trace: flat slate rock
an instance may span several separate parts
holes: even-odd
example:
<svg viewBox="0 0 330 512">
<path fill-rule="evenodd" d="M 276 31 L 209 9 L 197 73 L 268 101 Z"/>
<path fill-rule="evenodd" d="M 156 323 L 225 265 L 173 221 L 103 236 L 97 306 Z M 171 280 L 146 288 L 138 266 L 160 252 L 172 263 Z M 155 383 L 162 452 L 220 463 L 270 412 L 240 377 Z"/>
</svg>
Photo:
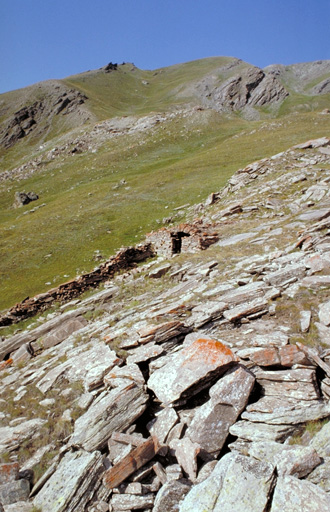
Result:
<svg viewBox="0 0 330 512">
<path fill-rule="evenodd" d="M 272 501 L 271 512 L 281 512 L 285 511 L 296 512 L 329 512 L 330 508 L 330 496 L 317 486 L 310 482 L 305 480 L 300 480 L 292 476 L 286 476 L 284 477 L 278 477 Z"/>
<path fill-rule="evenodd" d="M 187 495 L 180 507 L 180 512 L 194 512 L 198 511 L 209 512 L 264 512 L 271 493 L 275 475 L 273 466 L 239 454 L 228 453 L 218 463 L 209 477 L 201 483 L 195 486 Z"/>
<path fill-rule="evenodd" d="M 100 475 L 104 469 L 103 464 L 103 456 L 97 451 L 90 453 L 80 450 L 66 453 L 57 468 L 57 469 L 45 484 L 35 498 L 33 503 L 36 507 L 40 507 L 42 510 L 54 512 L 80 512 L 85 509 L 86 501 L 88 502 L 91 494 Z"/>
<path fill-rule="evenodd" d="M 266 423 L 270 425 L 295 425 L 309 421 L 321 419 L 330 416 L 330 404 L 326 401 L 308 401 L 298 400 L 273 396 L 267 396 L 262 398 L 253 404 L 250 404 L 242 414 L 241 418 L 258 423 Z"/>
<path fill-rule="evenodd" d="M 228 435 L 230 426 L 234 424 L 236 420 L 246 406 L 255 381 L 254 375 L 242 366 L 235 369 L 231 369 L 209 390 L 210 400 L 197 409 L 191 424 L 188 429 L 186 434 L 193 442 L 198 443 L 204 453 L 217 455 L 223 446 Z"/>
<path fill-rule="evenodd" d="M 208 339 L 198 339 L 189 346 L 176 353 L 170 362 L 154 372 L 149 379 L 147 384 L 149 389 L 153 391 L 159 400 L 165 404 L 169 404 L 187 396 L 192 396 L 200 390 L 205 388 L 211 381 L 216 379 L 227 370 L 229 366 L 233 365 L 237 359 L 233 353 L 229 348 L 219 341 Z"/>
<path fill-rule="evenodd" d="M 108 392 L 102 393 L 92 404 L 86 412 L 76 420 L 74 431 L 68 443 L 72 446 L 82 447 L 87 451 L 91 451 L 103 448 L 114 431 L 119 431 L 127 429 L 145 410 L 148 396 L 141 387 L 133 383 L 123 387 L 116 388 Z"/>
<path fill-rule="evenodd" d="M 273 441 L 284 442 L 289 436 L 295 432 L 295 427 L 289 424 L 285 425 L 279 424 L 280 425 L 275 425 L 263 423 L 255 423 L 251 421 L 238 420 L 235 424 L 231 426 L 229 430 L 230 434 L 244 440 L 251 441 L 261 441 L 268 440 Z"/>
</svg>

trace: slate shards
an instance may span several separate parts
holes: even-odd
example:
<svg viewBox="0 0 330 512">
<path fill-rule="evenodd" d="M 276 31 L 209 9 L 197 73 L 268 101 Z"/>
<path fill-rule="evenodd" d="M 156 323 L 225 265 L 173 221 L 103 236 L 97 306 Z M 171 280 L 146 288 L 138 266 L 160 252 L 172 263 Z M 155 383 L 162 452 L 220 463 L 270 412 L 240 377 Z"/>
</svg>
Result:
<svg viewBox="0 0 330 512">
<path fill-rule="evenodd" d="M 94 488 L 97 480 L 104 469 L 103 464 L 103 458 L 100 452 L 97 451 L 90 453 L 80 450 L 66 453 L 55 472 L 46 483 L 34 500 L 34 505 L 46 511 L 59 512 L 81 512 L 85 507 L 94 491 Z"/>
<path fill-rule="evenodd" d="M 187 396 L 192 396 L 209 385 L 211 381 L 219 377 L 232 365 L 238 360 L 229 348 L 219 341 L 208 339 L 198 339 L 188 347 L 175 354 L 172 360 L 161 368 L 155 371 L 151 376 L 147 384 L 149 388 L 153 391 L 159 400 L 165 404 L 169 404 Z"/>
<path fill-rule="evenodd" d="M 116 388 L 108 392 L 102 393 L 98 398 L 84 414 L 77 419 L 74 431 L 70 441 L 70 446 L 78 446 L 83 448 L 88 451 L 99 449 L 105 446 L 112 432 L 117 431 L 125 430 L 144 412 L 148 398 L 142 387 L 137 386 L 133 383 L 122 387 Z"/>
</svg>

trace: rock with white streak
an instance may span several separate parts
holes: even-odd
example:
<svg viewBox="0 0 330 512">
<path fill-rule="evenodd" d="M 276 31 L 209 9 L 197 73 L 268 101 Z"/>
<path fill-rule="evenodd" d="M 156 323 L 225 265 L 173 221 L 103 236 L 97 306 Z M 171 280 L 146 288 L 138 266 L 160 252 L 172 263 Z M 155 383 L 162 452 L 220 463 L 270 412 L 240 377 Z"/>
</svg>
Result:
<svg viewBox="0 0 330 512">
<path fill-rule="evenodd" d="M 36 507 L 54 512 L 78 512 L 85 510 L 85 506 L 93 495 L 94 489 L 100 475 L 104 469 L 103 464 L 103 458 L 100 452 L 97 451 L 90 453 L 80 450 L 66 453 L 53 474 L 45 484 L 35 498 L 33 503 Z"/>
<path fill-rule="evenodd" d="M 305 276 L 306 269 L 305 265 L 299 264 L 292 264 L 274 272 L 269 273 L 265 276 L 264 281 L 274 286 L 281 286 L 285 285 L 290 282 L 290 283 L 302 278 Z"/>
<path fill-rule="evenodd" d="M 275 476 L 273 466 L 242 455 L 229 453 L 222 457 L 209 477 L 201 483 L 195 486 L 187 495 L 179 508 L 180 512 L 194 512 L 198 511 L 209 512 L 257 512 L 264 512 L 271 493 Z"/>
<path fill-rule="evenodd" d="M 268 300 L 265 298 L 259 298 L 252 301 L 232 308 L 224 312 L 223 317 L 231 322 L 236 322 L 240 320 L 245 317 L 255 316 L 254 317 L 259 316 L 268 312 Z"/>
<path fill-rule="evenodd" d="M 271 507 L 271 512 L 281 512 L 285 511 L 296 512 L 328 512 L 330 509 L 330 496 L 317 486 L 305 480 L 300 480 L 292 476 L 286 476 L 284 477 L 279 477 L 277 481 Z"/>
<path fill-rule="evenodd" d="M 237 359 L 230 349 L 219 341 L 200 338 L 187 347 L 176 353 L 170 362 L 154 372 L 149 379 L 147 385 L 156 395 L 159 400 L 165 404 L 168 404 L 186 396 L 192 396 L 200 390 L 208 386 L 213 381 L 220 377 Z"/>
<path fill-rule="evenodd" d="M 234 423 L 246 406 L 250 394 L 253 388 L 255 379 L 254 375 L 242 366 L 230 370 L 209 390 L 210 400 L 196 410 L 193 420 L 188 429 L 186 434 L 193 442 L 198 443 L 204 453 L 216 456 L 222 448 L 228 435 L 230 426 Z"/>
<path fill-rule="evenodd" d="M 301 332 L 305 333 L 308 332 L 310 326 L 311 318 L 311 311 L 307 311 L 309 310 L 305 311 L 301 311 L 300 314 L 300 326 Z"/>
<path fill-rule="evenodd" d="M 185 334 L 188 330 L 181 321 L 172 321 L 156 325 L 152 325 L 139 329 L 140 339 L 140 343 L 147 343 L 152 341 L 156 343 L 162 343 L 172 338 Z"/>
<path fill-rule="evenodd" d="M 87 451 L 91 451 L 102 448 L 105 446 L 113 431 L 119 431 L 127 429 L 145 410 L 148 397 L 142 388 L 132 383 L 123 388 L 115 388 L 109 392 L 105 391 L 96 399 L 85 413 L 76 420 L 74 431 L 69 442 L 71 446 L 78 446 L 83 448 Z"/>
<path fill-rule="evenodd" d="M 319 305 L 319 318 L 320 322 L 324 324 L 325 326 L 329 326 L 330 324 L 330 301 L 328 301 Z"/>
<path fill-rule="evenodd" d="M 112 508 L 110 509 L 114 512 L 118 511 L 125 511 L 129 512 L 133 510 L 137 510 L 146 509 L 153 506 L 154 502 L 154 494 L 148 494 L 140 496 L 141 495 L 127 494 L 114 494 L 111 499 L 110 504 Z"/>
</svg>

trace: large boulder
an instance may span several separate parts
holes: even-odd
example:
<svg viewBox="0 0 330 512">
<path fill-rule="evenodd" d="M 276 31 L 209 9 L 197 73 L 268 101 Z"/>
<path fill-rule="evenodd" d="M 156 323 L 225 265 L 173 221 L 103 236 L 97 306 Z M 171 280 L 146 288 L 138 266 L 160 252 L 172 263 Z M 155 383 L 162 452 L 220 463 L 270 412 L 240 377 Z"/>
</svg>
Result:
<svg viewBox="0 0 330 512">
<path fill-rule="evenodd" d="M 147 385 L 156 395 L 159 400 L 165 404 L 169 404 L 187 396 L 192 396 L 218 378 L 231 366 L 238 360 L 229 348 L 219 341 L 208 339 L 198 339 L 189 346 L 176 353 L 170 362 L 154 372 L 149 379 Z"/>
<path fill-rule="evenodd" d="M 209 512 L 264 512 L 268 503 L 273 486 L 275 475 L 273 466 L 269 464 L 241 455 L 230 453 L 224 456 L 218 463 L 209 477 L 201 483 L 197 485 L 189 492 L 179 508 L 180 512 L 194 512 L 198 511 Z"/>
</svg>

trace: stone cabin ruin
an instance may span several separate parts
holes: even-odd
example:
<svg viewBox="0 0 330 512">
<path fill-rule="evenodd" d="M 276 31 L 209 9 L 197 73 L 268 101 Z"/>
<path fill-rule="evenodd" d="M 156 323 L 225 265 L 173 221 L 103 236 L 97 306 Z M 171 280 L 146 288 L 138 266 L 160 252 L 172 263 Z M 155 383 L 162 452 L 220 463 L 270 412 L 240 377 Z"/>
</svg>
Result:
<svg viewBox="0 0 330 512">
<path fill-rule="evenodd" d="M 183 224 L 170 228 L 161 228 L 160 230 L 149 233 L 146 237 L 146 242 L 151 243 L 154 252 L 167 258 L 180 253 L 195 253 L 206 249 L 211 245 L 217 242 L 219 239 L 218 233 L 215 233 L 213 225 L 204 225 L 201 221 L 197 221 L 193 224 Z"/>
</svg>

